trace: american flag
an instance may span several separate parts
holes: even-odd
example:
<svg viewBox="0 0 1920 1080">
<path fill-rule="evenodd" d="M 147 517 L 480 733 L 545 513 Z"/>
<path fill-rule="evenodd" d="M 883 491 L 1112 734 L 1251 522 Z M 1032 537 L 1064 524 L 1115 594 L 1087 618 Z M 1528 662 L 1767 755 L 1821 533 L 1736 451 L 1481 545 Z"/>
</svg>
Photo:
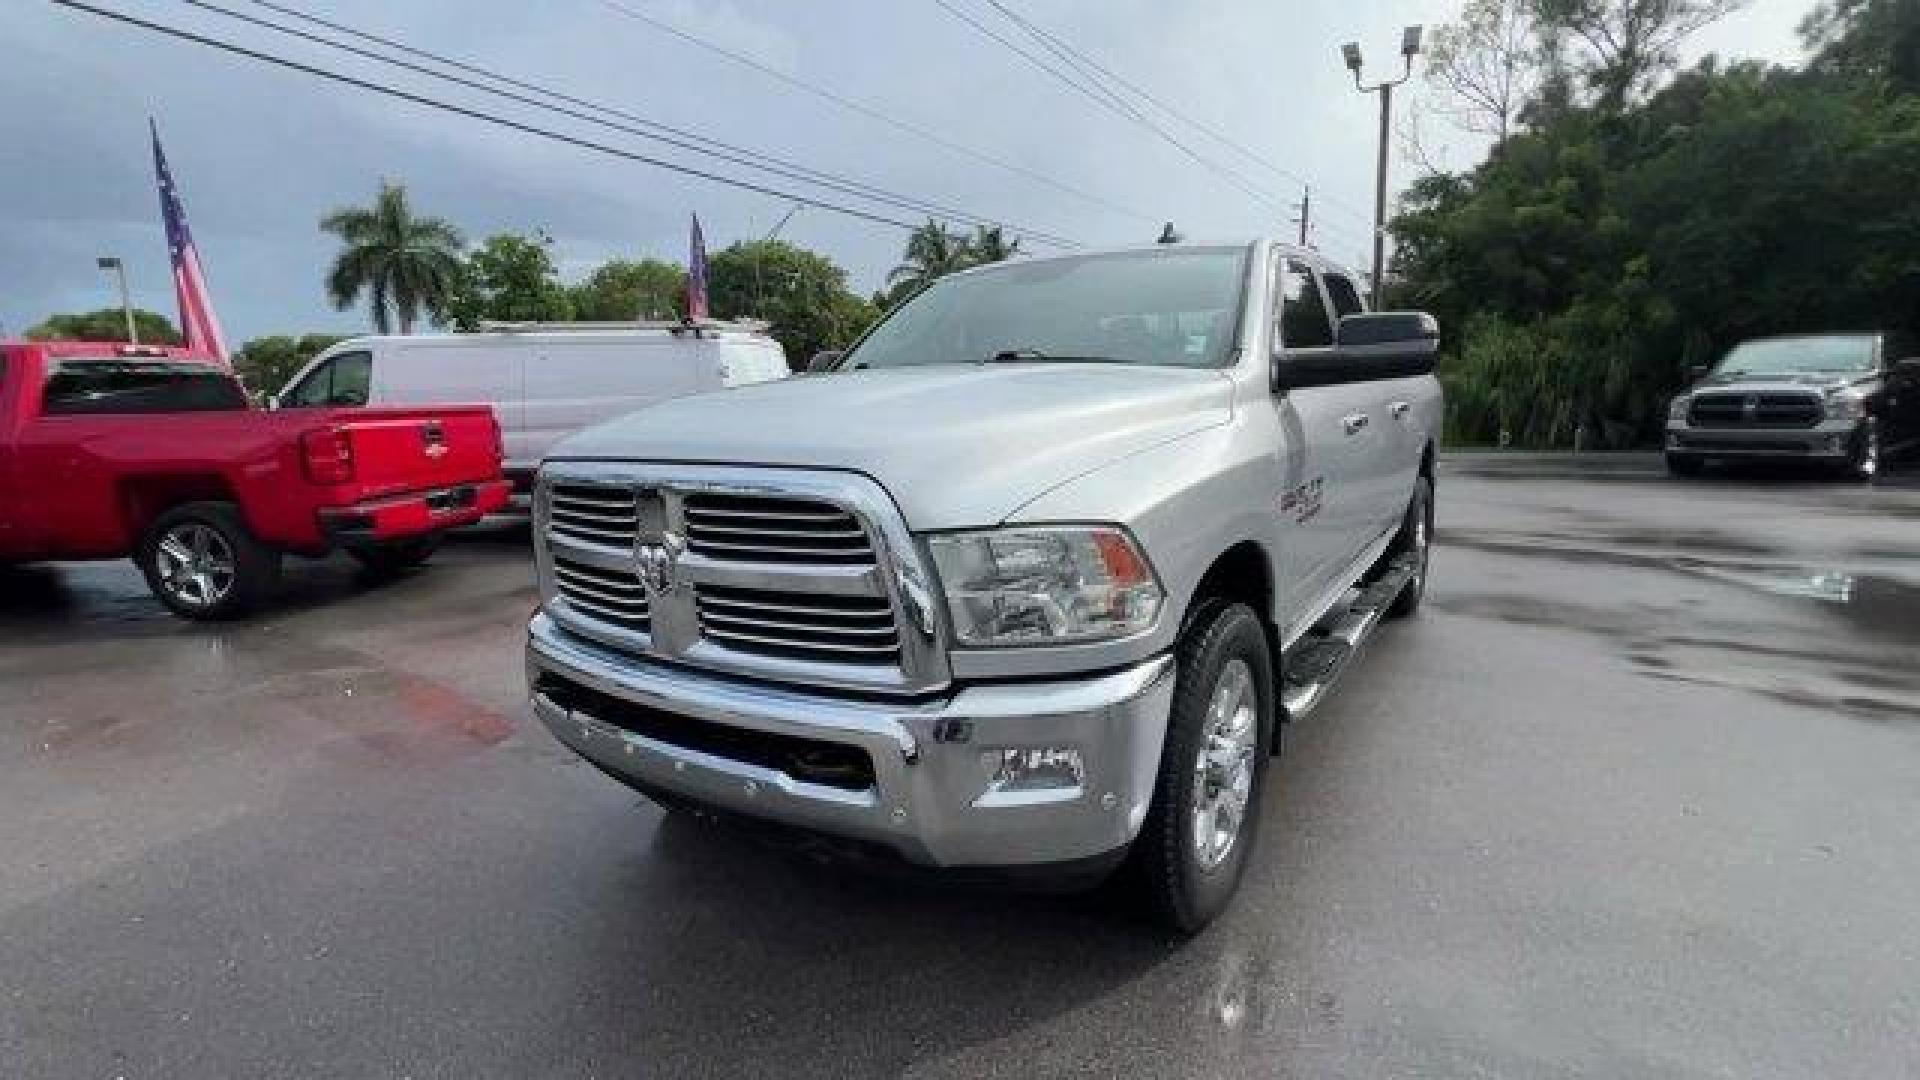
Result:
<svg viewBox="0 0 1920 1080">
<path fill-rule="evenodd" d="M 180 315 L 180 326 L 188 349 L 210 353 L 225 360 L 227 353 L 223 335 L 212 307 L 202 266 L 158 137 L 156 125 L 150 120 L 155 168 Z"/>
<path fill-rule="evenodd" d="M 686 317 L 689 322 L 702 321 L 709 318 L 709 301 L 707 279 L 707 260 L 703 236 L 696 213 L 692 217 L 687 292 L 687 304 Z"/>
</svg>

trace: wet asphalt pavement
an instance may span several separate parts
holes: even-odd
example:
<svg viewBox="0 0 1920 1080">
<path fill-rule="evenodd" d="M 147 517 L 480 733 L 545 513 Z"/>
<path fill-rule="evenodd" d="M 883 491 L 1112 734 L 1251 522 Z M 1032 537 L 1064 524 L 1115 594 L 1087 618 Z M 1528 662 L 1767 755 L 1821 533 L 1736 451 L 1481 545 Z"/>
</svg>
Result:
<svg viewBox="0 0 1920 1080">
<path fill-rule="evenodd" d="M 1749 475 L 1669 482 L 1641 458 L 1602 463 L 1518 458 L 1454 458 L 1439 480 L 1441 546 L 1425 611 L 1386 630 L 1324 708 L 1293 730 L 1269 791 L 1262 846 L 1235 909 L 1198 940 L 1169 941 L 1114 898 L 1043 898 L 940 889 L 813 866 L 712 826 L 673 821 L 574 760 L 522 713 L 521 625 L 532 604 L 524 530 L 491 530 L 450 545 L 426 572 L 380 586 L 358 580 L 346 560 L 293 566 L 283 603 L 263 619 L 219 630 L 174 622 L 117 563 L 0 572 L 0 1077 L 951 1076 L 1891 1077 L 1920 1075 L 1920 479 L 1865 489 L 1812 477 Z"/>
</svg>

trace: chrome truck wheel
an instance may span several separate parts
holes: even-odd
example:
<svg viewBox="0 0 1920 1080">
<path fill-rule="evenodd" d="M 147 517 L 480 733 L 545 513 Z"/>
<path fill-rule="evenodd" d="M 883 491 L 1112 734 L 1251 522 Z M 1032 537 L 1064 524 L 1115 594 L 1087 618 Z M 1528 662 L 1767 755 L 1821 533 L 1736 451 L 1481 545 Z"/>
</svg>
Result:
<svg viewBox="0 0 1920 1080">
<path fill-rule="evenodd" d="M 1130 853 L 1128 870 L 1147 902 L 1164 922 L 1182 933 L 1197 932 L 1227 907 L 1257 841 L 1261 793 L 1274 729 L 1274 666 L 1262 620 L 1245 604 L 1210 599 L 1189 618 L 1178 647 L 1175 690 L 1152 803 Z"/>
<path fill-rule="evenodd" d="M 175 526 L 164 534 L 158 544 L 157 558 L 161 586 L 173 600 L 190 607 L 204 608 L 216 605 L 230 593 L 237 578 L 237 560 L 231 547 L 217 531 L 201 522 L 189 521 Z"/>
<path fill-rule="evenodd" d="M 1216 868 L 1231 851 L 1239 835 L 1251 795 L 1259 729 L 1256 699 L 1246 661 L 1234 658 L 1220 673 L 1208 710 L 1206 735 L 1195 760 L 1191 805 L 1195 857 L 1203 868 Z"/>
<path fill-rule="evenodd" d="M 236 508 L 228 503 L 190 503 L 165 512 L 149 527 L 135 554 L 153 594 L 174 613 L 190 619 L 221 619 L 240 614 L 258 600 L 278 575 L 279 553 L 258 542 L 247 529 Z"/>
</svg>

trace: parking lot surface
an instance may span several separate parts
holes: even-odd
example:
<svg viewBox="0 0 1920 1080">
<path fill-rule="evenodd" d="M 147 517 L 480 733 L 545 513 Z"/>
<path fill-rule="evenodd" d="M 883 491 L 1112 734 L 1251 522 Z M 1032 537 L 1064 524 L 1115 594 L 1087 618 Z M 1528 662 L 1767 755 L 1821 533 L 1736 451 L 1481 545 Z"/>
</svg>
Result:
<svg viewBox="0 0 1920 1080">
<path fill-rule="evenodd" d="M 1721 475 L 1675 483 L 1644 459 L 1599 460 L 1455 457 L 1439 477 L 1440 541 L 1426 609 L 1381 634 L 1325 707 L 1292 731 L 1269 787 L 1261 849 L 1234 909 L 1197 940 L 1168 940 L 1119 899 L 1030 897 L 943 888 L 813 865 L 713 826 L 672 820 L 576 761 L 524 714 L 519 648 L 532 597 L 525 528 L 488 528 L 448 546 L 427 571 L 382 585 L 359 580 L 347 560 L 292 566 L 283 602 L 254 622 L 209 629 L 168 618 L 124 564 L 0 570 L 0 1077 L 951 1076 L 1894 1077 L 1920 1067 L 1920 482 L 1861 487 L 1801 476 Z"/>
</svg>

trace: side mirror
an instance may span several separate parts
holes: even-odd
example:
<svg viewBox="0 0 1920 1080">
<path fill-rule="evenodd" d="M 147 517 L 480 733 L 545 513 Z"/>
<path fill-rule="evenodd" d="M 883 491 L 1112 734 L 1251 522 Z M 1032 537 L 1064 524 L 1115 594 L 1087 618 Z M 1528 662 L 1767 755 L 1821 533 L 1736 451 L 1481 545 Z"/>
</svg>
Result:
<svg viewBox="0 0 1920 1080">
<path fill-rule="evenodd" d="M 806 370 L 807 374 L 817 374 L 833 370 L 845 353 L 840 350 L 824 350 L 815 353 L 808 363 Z"/>
<path fill-rule="evenodd" d="M 1289 389 L 1426 375 L 1435 370 L 1439 346 L 1439 323 L 1428 313 L 1407 311 L 1347 315 L 1338 322 L 1333 349 L 1287 354 L 1276 372 L 1276 383 Z"/>
<path fill-rule="evenodd" d="M 1914 376 L 1920 376 L 1920 357 L 1908 357 L 1898 361 L 1895 368 Z"/>
<path fill-rule="evenodd" d="M 1687 372 L 1687 377 L 1690 382 L 1697 382 L 1705 378 L 1711 369 L 1709 365 L 1701 364 L 1688 365 Z"/>
</svg>

